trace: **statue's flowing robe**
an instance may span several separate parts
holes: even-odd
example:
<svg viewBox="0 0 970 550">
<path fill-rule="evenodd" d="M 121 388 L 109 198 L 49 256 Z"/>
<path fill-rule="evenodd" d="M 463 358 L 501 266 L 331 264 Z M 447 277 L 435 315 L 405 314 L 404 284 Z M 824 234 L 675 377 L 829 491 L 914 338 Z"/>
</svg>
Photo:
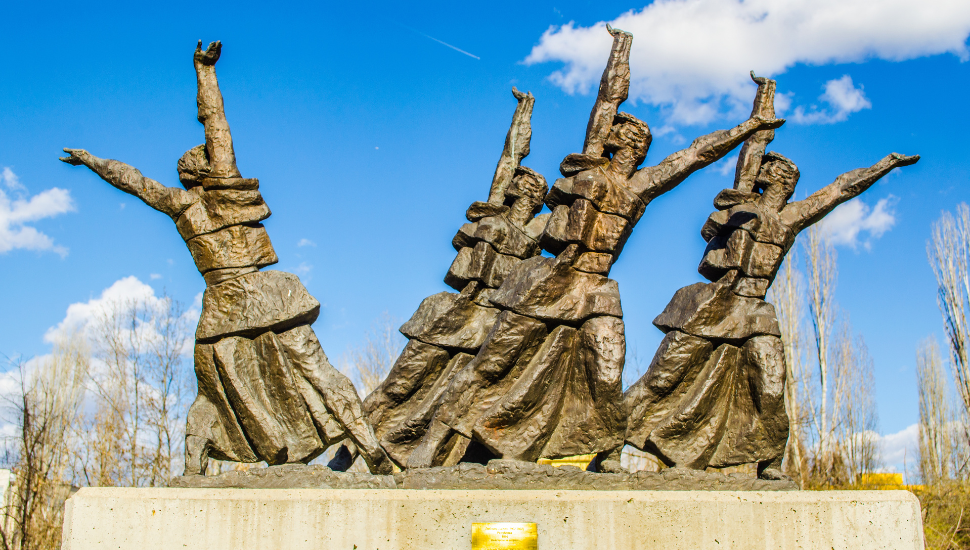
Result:
<svg viewBox="0 0 970 550">
<path fill-rule="evenodd" d="M 200 321 L 196 331 L 195 364 L 199 393 L 188 413 L 186 433 L 208 440 L 208 454 L 214 458 L 243 462 L 265 461 L 271 464 L 309 461 L 351 432 L 364 436 L 356 439 L 376 441 L 368 424 L 353 403 L 359 399 L 348 379 L 331 366 L 310 325 L 318 317 L 320 305 L 292 273 L 258 270 L 278 260 L 261 221 L 271 215 L 253 178 L 209 178 L 192 191 L 200 198 L 177 217 L 176 224 L 207 284 Z"/>
<path fill-rule="evenodd" d="M 657 455 L 668 464 L 692 468 L 719 467 L 770 461 L 783 455 L 790 425 L 784 402 L 786 359 L 774 307 L 763 298 L 795 236 L 780 220 L 778 214 L 759 206 L 756 193 L 723 192 L 714 203 L 721 209 L 710 216 L 701 233 L 709 243 L 698 271 L 714 283 L 697 283 L 678 290 L 654 324 L 667 333 L 645 375 L 624 393 L 624 407 L 628 414 L 627 443 Z"/>
</svg>

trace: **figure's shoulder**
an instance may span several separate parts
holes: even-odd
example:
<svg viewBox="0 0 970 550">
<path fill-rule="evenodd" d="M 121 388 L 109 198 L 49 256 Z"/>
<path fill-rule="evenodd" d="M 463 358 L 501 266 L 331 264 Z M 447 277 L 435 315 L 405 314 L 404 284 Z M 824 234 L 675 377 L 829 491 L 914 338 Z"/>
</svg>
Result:
<svg viewBox="0 0 970 550">
<path fill-rule="evenodd" d="M 669 162 L 665 161 L 657 165 L 639 168 L 627 181 L 625 185 L 628 189 L 639 197 L 647 204 L 653 199 L 652 191 L 663 187 L 663 183 L 672 179 L 675 173 L 675 165 Z"/>
</svg>

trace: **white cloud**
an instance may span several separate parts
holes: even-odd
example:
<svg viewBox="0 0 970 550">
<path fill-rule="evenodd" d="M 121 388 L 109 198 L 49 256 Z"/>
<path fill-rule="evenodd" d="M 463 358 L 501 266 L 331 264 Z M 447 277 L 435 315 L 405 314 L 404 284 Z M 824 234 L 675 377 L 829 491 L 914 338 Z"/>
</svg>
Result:
<svg viewBox="0 0 970 550">
<path fill-rule="evenodd" d="M 133 275 L 119 280 L 101 292 L 100 296 L 87 301 L 74 303 L 68 306 L 64 319 L 45 333 L 44 340 L 49 343 L 53 343 L 73 333 L 80 334 L 92 342 L 96 335 L 99 322 L 114 311 L 118 307 L 136 301 L 152 311 L 163 311 L 168 308 L 170 298 L 156 295 L 154 289 Z M 200 315 L 202 294 L 200 292 L 191 306 L 183 314 L 187 327 L 196 327 Z M 145 324 L 138 327 L 142 335 L 149 339 L 153 338 L 156 332 L 154 326 Z M 193 341 L 189 338 L 185 352 L 190 354 Z"/>
<path fill-rule="evenodd" d="M 150 280 L 158 280 L 163 278 L 164 277 L 160 274 L 155 273 L 151 273 L 149 277 L 150 277 Z"/>
<path fill-rule="evenodd" d="M 871 248 L 871 241 L 880 237 L 894 225 L 896 220 L 894 208 L 899 199 L 890 194 L 888 197 L 879 200 L 874 208 L 871 208 L 859 198 L 853 199 L 841 205 L 822 220 L 821 224 L 822 228 L 830 242 L 834 245 L 847 245 L 854 249 L 860 244 L 860 235 L 864 232 L 867 236 L 861 243 L 867 250 Z"/>
<path fill-rule="evenodd" d="M 76 210 L 68 190 L 57 188 L 48 189 L 31 197 L 26 198 L 26 189 L 20 182 L 18 177 L 8 166 L 0 172 L 0 180 L 9 191 L 14 194 L 14 199 L 0 188 L 0 254 L 19 249 L 42 251 L 50 250 L 64 257 L 68 251 L 65 247 L 58 245 L 47 235 L 27 224 Z"/>
<path fill-rule="evenodd" d="M 970 3 L 963 0 L 879 0 L 792 0 L 781 2 L 770 0 L 657 0 L 645 8 L 624 13 L 610 22 L 613 26 L 633 33 L 630 98 L 663 107 L 670 121 L 683 124 L 705 123 L 726 112 L 733 116 L 749 112 L 755 89 L 748 76 L 749 69 L 763 76 L 777 76 L 798 63 L 818 65 L 861 61 L 874 58 L 895 61 L 951 52 L 966 61 L 970 56 L 966 42 L 970 29 Z M 564 66 L 550 75 L 550 80 L 570 94 L 595 91 L 612 43 L 603 21 L 586 28 L 570 23 L 547 29 L 524 63 L 561 62 Z M 838 95 L 828 98 L 838 102 Z"/>
<path fill-rule="evenodd" d="M 669 135 L 668 140 L 675 144 L 681 144 L 686 142 L 686 138 L 678 132 L 676 128 L 672 125 L 666 124 L 650 130 L 652 135 L 657 138 L 663 137 Z"/>
<path fill-rule="evenodd" d="M 847 119 L 849 114 L 871 108 L 871 103 L 865 96 L 862 85 L 856 88 L 850 76 L 845 75 L 839 79 L 834 79 L 827 82 L 824 87 L 825 91 L 818 99 L 828 104 L 830 108 L 821 110 L 814 104 L 807 113 L 802 105 L 797 107 L 790 118 L 794 122 L 800 124 L 829 124 L 843 121 Z"/>
<path fill-rule="evenodd" d="M 316 243 L 306 238 L 302 238 L 298 243 L 297 246 L 300 247 L 310 246 L 315 247 Z"/>
<path fill-rule="evenodd" d="M 78 302 L 68 306 L 64 319 L 57 326 L 49 328 L 44 337 L 45 342 L 53 343 L 73 332 L 90 335 L 99 320 L 109 313 L 120 304 L 133 301 L 146 301 L 154 305 L 158 301 L 152 288 L 133 275 L 119 280 L 106 289 L 102 291 L 99 297 L 91 299 L 86 302 Z"/>
<path fill-rule="evenodd" d="M 876 437 L 880 452 L 880 458 L 886 471 L 906 474 L 908 470 L 912 470 L 918 463 L 918 437 L 919 429 L 918 424 L 913 424 L 896 433 L 884 435 L 877 435 Z"/>
<path fill-rule="evenodd" d="M 795 93 L 791 92 L 785 93 L 776 93 L 774 102 L 776 117 L 784 117 L 786 112 L 791 108 L 792 100 Z"/>
<path fill-rule="evenodd" d="M 737 154 L 723 158 L 711 167 L 715 172 L 723 176 L 731 174 L 733 175 L 736 171 L 738 159 L 738 155 Z"/>
</svg>

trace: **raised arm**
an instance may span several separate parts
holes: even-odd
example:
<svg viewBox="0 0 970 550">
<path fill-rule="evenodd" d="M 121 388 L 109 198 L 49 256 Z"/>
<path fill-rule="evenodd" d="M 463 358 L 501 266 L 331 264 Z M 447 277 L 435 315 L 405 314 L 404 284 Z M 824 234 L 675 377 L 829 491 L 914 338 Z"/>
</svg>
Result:
<svg viewBox="0 0 970 550">
<path fill-rule="evenodd" d="M 818 221 L 840 204 L 856 197 L 893 169 L 899 167 L 914 164 L 920 159 L 919 155 L 908 156 L 892 153 L 869 168 L 861 168 L 850 171 L 838 176 L 834 182 L 803 200 L 788 204 L 781 211 L 782 222 L 789 226 L 795 234 Z"/>
<path fill-rule="evenodd" d="M 178 218 L 181 213 L 198 199 L 198 195 L 179 188 L 167 187 L 149 178 L 143 176 L 138 169 L 119 161 L 95 157 L 83 149 L 70 149 L 64 148 L 65 152 L 69 153 L 69 157 L 61 157 L 60 160 L 72 165 L 85 165 L 114 187 L 139 198 L 151 207 L 168 215 L 174 219 Z"/>
<path fill-rule="evenodd" d="M 198 88 L 197 102 L 198 106 L 198 120 L 204 125 L 207 151 L 211 169 L 208 177 L 218 178 L 241 177 L 236 163 L 230 129 L 225 115 L 223 100 L 216 76 L 215 65 L 221 55 L 221 42 L 212 42 L 203 53 L 201 39 L 194 54 L 194 63 L 197 74 Z"/>
<path fill-rule="evenodd" d="M 519 166 L 522 160 L 529 154 L 532 131 L 531 126 L 531 119 L 535 99 L 531 93 L 522 93 L 513 86 L 512 93 L 518 102 L 493 179 L 489 194 L 488 203 L 502 205 L 505 200 L 505 192 L 512 180 L 515 171 Z"/>
<path fill-rule="evenodd" d="M 762 130 L 755 133 L 745 141 L 740 150 L 736 170 L 734 189 L 747 193 L 753 190 L 755 180 L 761 167 L 762 159 L 768 144 L 774 139 L 774 130 Z M 753 81 L 759 85 L 754 102 L 751 117 L 758 116 L 767 119 L 775 119 L 774 99 L 776 87 L 776 81 L 758 76 L 757 78 L 752 70 L 750 74 Z"/>
<path fill-rule="evenodd" d="M 629 59 L 633 36 L 630 33 L 607 26 L 607 30 L 614 38 L 608 63 L 602 75 L 597 97 L 589 119 L 583 150 L 583 154 L 595 157 L 601 156 L 619 107 L 628 97 L 630 81 L 630 72 Z"/>
<path fill-rule="evenodd" d="M 695 139 L 690 147 L 672 154 L 656 166 L 640 169 L 631 178 L 629 187 L 645 201 L 651 200 L 675 187 L 694 172 L 719 160 L 750 136 L 759 131 L 778 128 L 784 123 L 784 119 L 766 119 L 756 115 L 731 130 L 720 130 Z"/>
</svg>

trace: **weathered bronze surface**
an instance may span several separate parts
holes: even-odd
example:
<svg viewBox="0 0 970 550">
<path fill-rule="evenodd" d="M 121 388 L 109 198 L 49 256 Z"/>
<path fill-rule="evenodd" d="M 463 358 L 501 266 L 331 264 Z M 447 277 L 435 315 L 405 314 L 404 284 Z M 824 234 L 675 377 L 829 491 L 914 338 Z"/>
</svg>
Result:
<svg viewBox="0 0 970 550">
<path fill-rule="evenodd" d="M 79 149 L 64 149 L 70 156 L 60 159 L 70 164 L 87 166 L 113 186 L 135 196 L 173 219 L 207 285 L 196 335 L 195 362 L 199 393 L 188 413 L 185 474 L 205 474 L 208 458 L 275 464 L 308 462 L 334 443 L 349 438 L 375 473 L 390 473 L 392 466 L 363 413 L 362 405 L 351 382 L 331 366 L 310 326 L 319 313 L 320 304 L 308 293 L 295 274 L 258 270 L 278 261 L 262 222 L 271 213 L 258 190 L 258 180 L 242 178 L 236 166 L 232 141 L 214 68 L 221 54 L 221 44 L 215 41 L 203 52 L 200 41 L 193 57 L 198 81 L 198 120 L 204 124 L 206 143 L 189 150 L 178 162 L 179 178 L 185 189 L 165 186 L 142 175 L 136 168 L 114 160 L 101 159 Z"/>
<path fill-rule="evenodd" d="M 475 202 L 466 211 L 468 223 L 461 227 L 453 240 L 457 255 L 444 280 L 460 293 L 443 292 L 426 298 L 409 320 L 400 329 L 409 342 L 382 384 L 364 400 L 364 406 L 382 444 L 394 461 L 405 467 L 412 451 L 426 432 L 441 396 L 457 373 L 461 372 L 476 355 L 495 325 L 500 312 L 490 298 L 523 261 L 540 253 L 538 238 L 549 215 L 537 216 L 547 191 L 547 184 L 542 176 L 519 163 L 529 154 L 531 135 L 531 117 L 535 98 L 514 88 L 511 92 L 518 102 L 493 179 L 487 202 Z M 464 456 L 471 439 L 460 434 L 450 434 L 448 440 L 433 461 L 437 465 L 456 465 Z"/>
<path fill-rule="evenodd" d="M 734 128 L 707 134 L 655 166 L 641 167 L 652 140 L 648 125 L 619 109 L 629 91 L 632 34 L 608 27 L 614 42 L 590 117 L 582 153 L 568 154 L 559 167 L 563 176 L 549 189 L 543 176 L 520 164 L 530 150 L 533 95 L 512 88 L 517 104 L 486 202 L 473 202 L 452 242 L 457 254 L 444 279 L 455 291 L 427 296 L 400 330 L 409 340 L 386 379 L 362 403 L 350 381 L 331 366 L 311 327 L 321 307 L 293 273 L 260 270 L 279 261 L 262 222 L 271 214 L 259 191 L 259 182 L 239 174 L 215 70 L 222 46 L 217 42 L 193 54 L 198 83 L 198 118 L 205 128 L 206 143 L 190 149 L 177 163 L 182 188 L 163 186 L 130 166 L 69 148 L 63 162 L 89 167 L 103 179 L 172 218 L 207 285 L 196 335 L 195 362 L 199 393 L 188 414 L 185 474 L 204 474 L 208 458 L 279 465 L 308 462 L 335 443 L 346 440 L 329 467 L 344 471 L 359 454 L 377 476 L 338 476 L 286 465 L 289 474 L 341 486 L 448 488 L 478 483 L 499 488 L 654 488 L 665 482 L 726 487 L 735 482 L 689 470 L 759 463 L 760 487 L 792 488 L 778 470 L 789 429 L 784 404 L 785 358 L 774 307 L 763 299 L 796 235 L 897 167 L 915 163 L 920 157 L 891 154 L 871 167 L 850 171 L 805 200 L 789 203 L 800 173 L 790 160 L 766 149 L 783 122 L 774 113 L 775 81 L 751 76 L 759 86 L 750 118 Z M 734 186 L 719 193 L 701 234 L 708 246 L 697 271 L 710 281 L 680 288 L 654 323 L 666 334 L 646 374 L 624 394 L 625 332 L 619 289 L 608 273 L 650 202 L 742 144 Z M 659 474 L 624 472 L 615 458 L 624 442 L 654 454 L 673 468 Z M 472 535 L 474 548 L 536 548 L 535 524 L 523 539 L 483 525 Z M 600 474 L 529 464 L 583 455 Z M 272 485 L 262 473 L 245 478 L 260 486 Z M 207 486 L 198 475 L 178 483 Z M 394 464 L 412 470 L 390 476 Z M 538 216 L 544 203 L 552 212 Z"/>
<path fill-rule="evenodd" d="M 492 522 L 486 523 L 472 523 L 471 546 L 472 550 L 537 550 L 538 542 L 537 524 L 532 523 Z"/>
<path fill-rule="evenodd" d="M 765 151 L 774 134 L 767 129 L 749 136 L 739 157 L 734 188 L 722 191 L 714 200 L 715 209 L 700 232 L 708 245 L 698 271 L 712 283 L 697 283 L 680 289 L 653 323 L 666 334 L 646 374 L 626 391 L 623 405 L 628 414 L 627 443 L 658 456 L 669 465 L 699 469 L 758 463 L 760 477 L 775 479 L 782 477 L 780 467 L 790 425 L 784 403 L 785 355 L 774 307 L 763 299 L 783 259 L 800 231 L 821 219 L 840 204 L 862 193 L 892 169 L 918 162 L 919 156 L 889 155 L 871 167 L 854 170 L 838 177 L 835 182 L 801 201 L 789 203 L 800 175 L 795 164 L 780 154 Z M 751 117 L 773 118 L 775 81 L 752 76 L 759 87 Z"/>
<path fill-rule="evenodd" d="M 563 175 L 544 198 L 552 213 L 537 239 L 542 248 L 556 257 L 534 256 L 515 264 L 486 299 L 497 314 L 478 350 L 462 350 L 475 356 L 447 375 L 451 378 L 435 395 L 433 407 L 422 408 L 422 417 L 409 417 L 411 455 L 397 454 L 394 460 L 412 469 L 466 460 L 479 461 L 492 457 L 525 461 L 588 454 L 609 455 L 623 445 L 626 421 L 621 402 L 621 378 L 625 357 L 625 340 L 618 286 L 607 274 L 648 203 L 685 180 L 691 173 L 718 160 L 753 134 L 780 126 L 784 121 L 757 115 L 733 129 L 711 133 L 652 167 L 638 168 L 645 158 L 651 139 L 648 125 L 628 114 L 617 112 L 629 89 L 629 57 L 632 34 L 609 28 L 615 42 L 591 113 L 583 153 L 568 155 L 560 167 Z M 382 420 L 371 417 L 379 427 Z"/>
</svg>

